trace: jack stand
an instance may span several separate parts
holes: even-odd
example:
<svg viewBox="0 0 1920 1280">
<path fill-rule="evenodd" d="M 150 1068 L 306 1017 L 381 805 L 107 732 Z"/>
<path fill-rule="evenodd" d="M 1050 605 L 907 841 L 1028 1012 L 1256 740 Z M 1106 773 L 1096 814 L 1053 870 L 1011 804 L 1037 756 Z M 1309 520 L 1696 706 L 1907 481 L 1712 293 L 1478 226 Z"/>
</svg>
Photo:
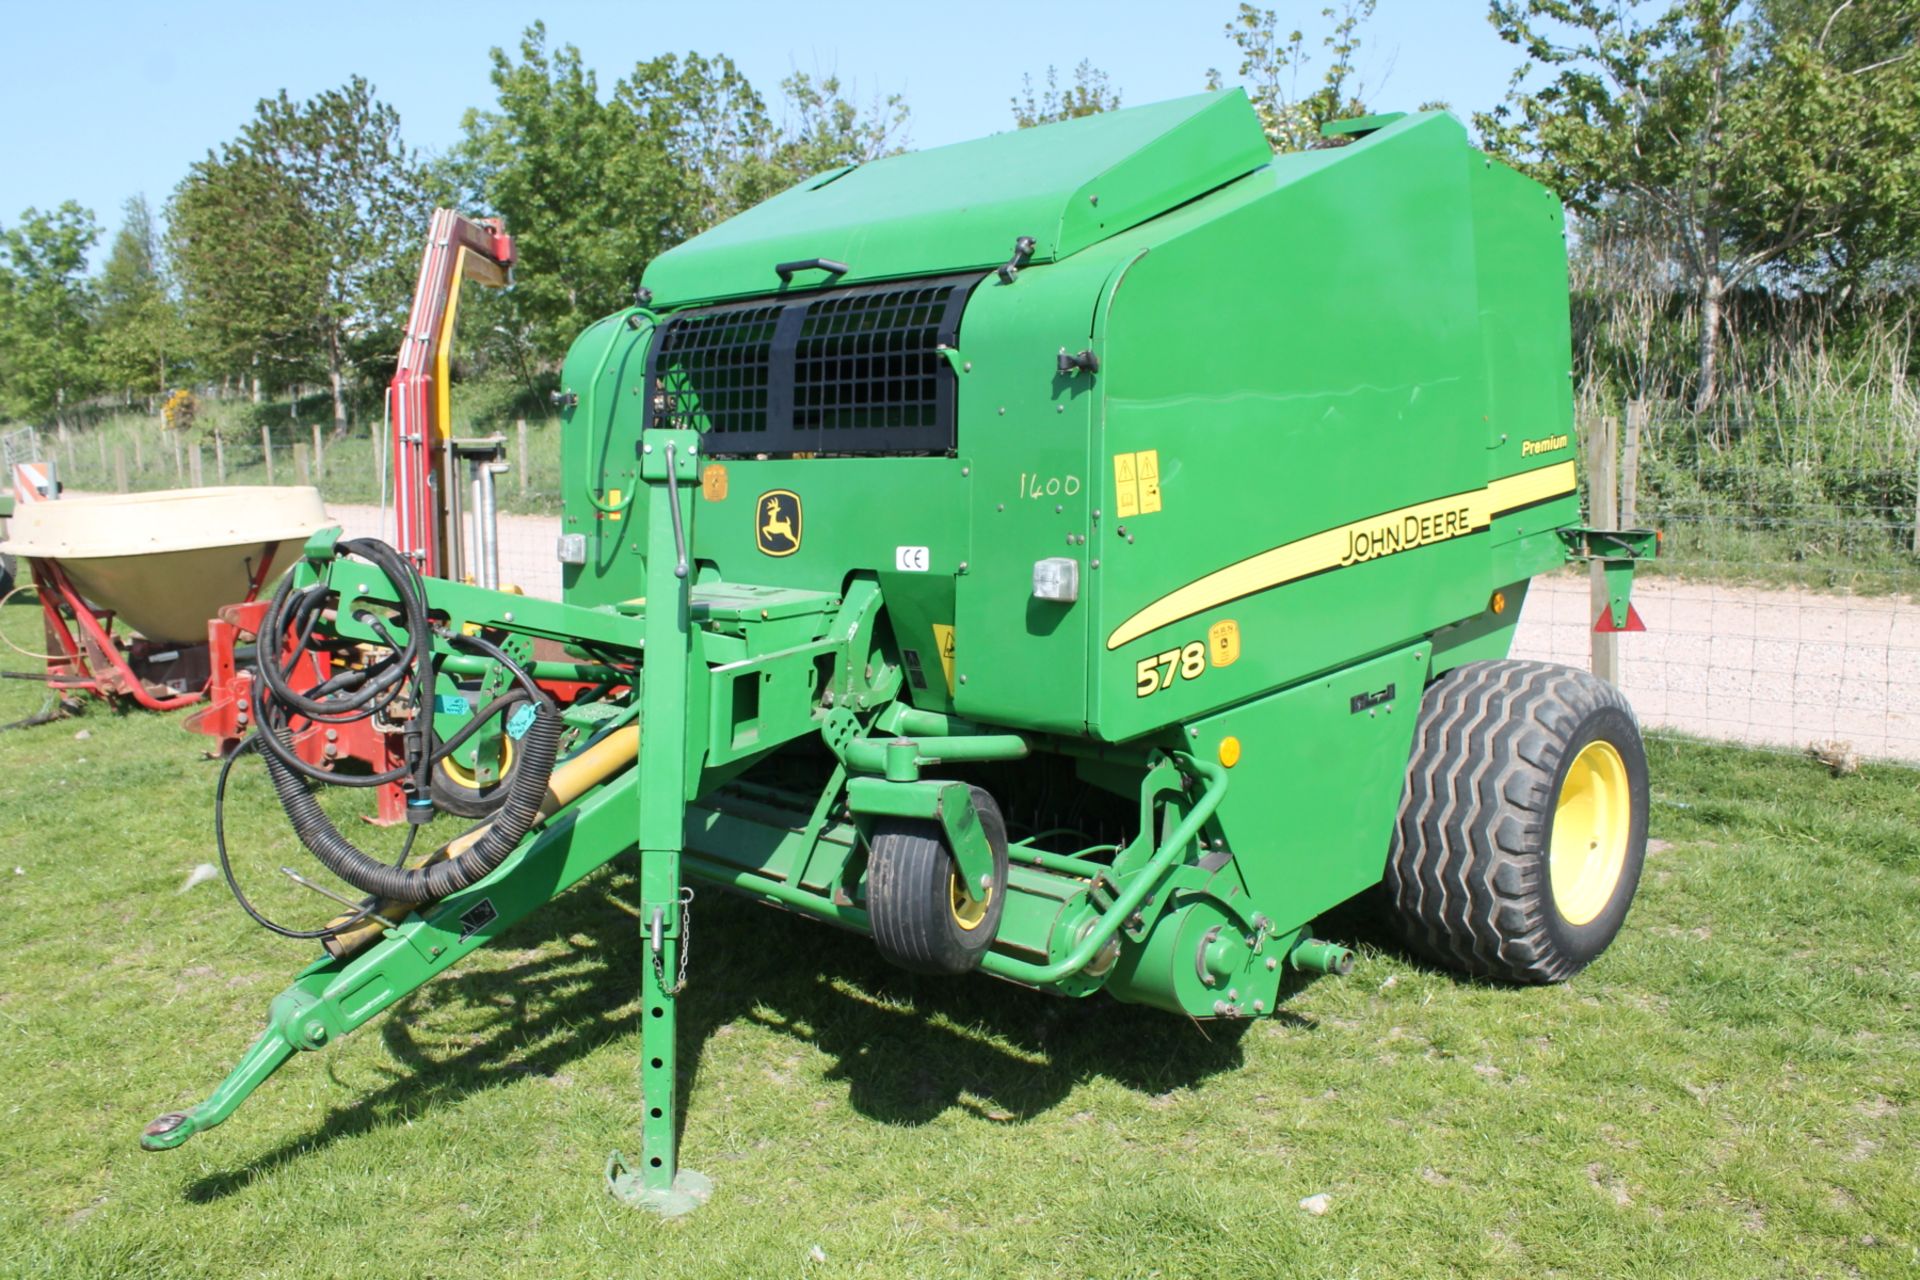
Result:
<svg viewBox="0 0 1920 1280">
<path fill-rule="evenodd" d="M 637 842 L 641 861 L 641 914 L 649 956 L 643 968 L 642 1067 L 643 1120 L 640 1168 L 631 1171 L 617 1150 L 609 1158 L 606 1174 L 609 1190 L 621 1203 L 675 1217 L 691 1211 L 710 1196 L 713 1183 L 702 1175 L 676 1167 L 677 1107 L 676 997 L 685 984 L 685 935 L 687 900 L 680 883 L 689 764 L 685 732 L 691 653 L 689 530 L 694 515 L 691 495 L 698 482 L 698 434 L 693 431 L 650 429 L 642 433 L 640 477 L 650 485 L 646 568 L 648 587 L 644 620 L 645 662 L 641 695 Z"/>
<path fill-rule="evenodd" d="M 615 1150 L 609 1157 L 605 1174 L 610 1193 L 625 1206 L 649 1210 L 662 1218 L 671 1219 L 687 1215 L 711 1198 L 714 1183 L 706 1176 L 689 1169 L 678 1170 L 669 1186 L 656 1189 L 646 1187 L 645 1170 L 630 1170 L 619 1150 Z"/>
</svg>

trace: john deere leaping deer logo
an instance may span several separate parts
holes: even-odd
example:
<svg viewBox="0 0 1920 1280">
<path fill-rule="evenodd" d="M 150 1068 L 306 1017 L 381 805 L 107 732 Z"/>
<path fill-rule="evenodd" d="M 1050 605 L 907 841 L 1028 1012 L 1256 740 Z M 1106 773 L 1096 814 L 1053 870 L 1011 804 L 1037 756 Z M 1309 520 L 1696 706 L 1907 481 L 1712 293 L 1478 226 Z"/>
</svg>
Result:
<svg viewBox="0 0 1920 1280">
<path fill-rule="evenodd" d="M 803 534 L 801 501 L 793 491 L 780 489 L 766 492 L 758 500 L 756 531 L 758 549 L 764 554 L 775 557 L 789 556 L 799 550 Z"/>
</svg>

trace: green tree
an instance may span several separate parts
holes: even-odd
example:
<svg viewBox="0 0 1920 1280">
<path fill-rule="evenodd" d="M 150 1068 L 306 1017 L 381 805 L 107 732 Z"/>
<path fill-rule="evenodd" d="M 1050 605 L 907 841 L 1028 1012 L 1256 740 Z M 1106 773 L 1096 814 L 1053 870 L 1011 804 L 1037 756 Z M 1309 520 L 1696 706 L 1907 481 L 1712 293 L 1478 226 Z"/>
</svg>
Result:
<svg viewBox="0 0 1920 1280">
<path fill-rule="evenodd" d="M 666 229 L 664 248 L 690 237 L 796 183 L 829 170 L 861 164 L 899 150 L 909 112 L 900 95 L 885 96 L 864 109 L 848 98 L 835 75 L 817 80 L 801 71 L 782 80 L 781 119 L 776 125 L 762 96 L 728 58 L 687 54 L 684 60 L 671 55 L 643 62 L 615 87 L 613 102 L 631 113 L 637 136 L 656 140 L 673 172 L 678 193 L 674 224 Z"/>
<path fill-rule="evenodd" d="M 667 174 L 673 196 L 661 230 L 662 248 L 680 241 L 765 198 L 771 178 L 759 169 L 775 131 L 764 101 L 730 59 L 722 56 L 709 59 L 691 51 L 684 59 L 672 54 L 642 61 L 614 87 L 612 106 L 627 115 L 620 127 L 632 129 L 636 144 L 656 150 Z"/>
<path fill-rule="evenodd" d="M 87 256 L 101 234 L 91 212 L 68 200 L 50 213 L 28 208 L 14 227 L 0 228 L 0 407 L 18 418 L 50 416 L 61 425 L 68 407 L 96 391 L 100 381 L 92 326 L 97 301 L 87 271 Z"/>
<path fill-rule="evenodd" d="M 1833 280 L 1843 293 L 1888 270 L 1910 270 L 1920 254 L 1920 214 L 1911 199 L 1917 181 L 1910 164 L 1901 166 L 1893 152 L 1904 138 L 1910 147 L 1916 133 L 1915 115 L 1920 112 L 1920 5 L 1908 0 L 1761 0 L 1757 5 L 1757 35 L 1762 55 L 1796 67 L 1805 77 L 1809 53 L 1818 64 L 1819 97 L 1839 75 L 1845 77 L 1850 105 L 1865 108 L 1857 124 L 1875 137 L 1874 148 L 1883 164 L 1872 177 L 1880 189 L 1878 199 L 1850 202 L 1843 224 L 1831 236 L 1815 237 L 1819 273 Z M 1796 266 L 1809 255 L 1795 255 Z M 1889 165 L 1904 172 L 1885 173 Z"/>
<path fill-rule="evenodd" d="M 522 253 L 513 291 L 477 303 L 488 321 L 525 340 L 538 361 L 552 366 L 581 328 L 632 299 L 648 262 L 664 250 L 813 173 L 871 159 L 898 146 L 908 112 L 899 97 L 886 98 L 863 110 L 844 95 L 839 80 L 797 73 L 783 82 L 783 119 L 776 124 L 763 98 L 729 59 L 692 53 L 643 59 L 605 95 L 573 45 L 549 49 L 543 24 L 525 31 L 516 58 L 500 48 L 492 51 L 495 106 L 468 112 L 455 166 L 459 185 L 473 205 L 505 217 Z"/>
<path fill-rule="evenodd" d="M 580 328 L 631 300 L 645 262 L 671 242 L 684 215 L 685 188 L 659 135 L 641 128 L 631 109 L 601 100 L 597 79 L 571 44 L 549 51 L 544 24 L 535 23 L 523 35 L 517 60 L 498 47 L 491 51 L 495 107 L 466 113 L 461 154 L 466 186 L 479 206 L 504 217 L 521 253 L 515 288 L 499 303 L 509 313 L 507 327 L 525 335 L 539 360 L 554 363 Z"/>
<path fill-rule="evenodd" d="M 1074 69 L 1072 83 L 1063 89 L 1059 84 L 1056 67 L 1049 65 L 1045 74 L 1045 88 L 1037 90 L 1031 74 L 1023 75 L 1022 90 L 1009 100 L 1017 127 L 1024 128 L 1091 115 L 1119 108 L 1121 104 L 1121 91 L 1110 87 L 1108 75 L 1084 58 Z"/>
<path fill-rule="evenodd" d="M 1911 237 L 1920 189 L 1920 61 L 1913 55 L 1914 0 L 1816 5 L 1799 0 L 1750 9 L 1739 0 L 1669 0 L 1649 15 L 1641 0 L 1492 0 L 1490 19 L 1503 38 L 1527 52 L 1505 104 L 1475 118 L 1486 145 L 1555 189 L 1583 218 L 1604 220 L 1622 201 L 1655 218 L 1693 297 L 1697 334 L 1696 410 L 1708 408 L 1717 396 L 1727 295 L 1740 286 L 1862 262 Z M 1535 65 L 1551 70 L 1551 80 L 1532 86 Z"/>
<path fill-rule="evenodd" d="M 345 85 L 296 103 L 285 93 L 261 101 L 240 135 L 194 166 L 174 197 L 169 220 L 187 317 L 210 368 L 252 378 L 257 400 L 263 378 L 277 386 L 324 374 L 331 391 L 335 434 L 347 429 L 347 392 L 362 367 L 392 359 L 408 300 L 414 262 L 434 193 L 427 168 L 401 138 L 398 113 L 377 99 L 367 81 L 355 76 Z"/>
<path fill-rule="evenodd" d="M 98 279 L 100 359 L 107 384 L 132 394 L 154 394 L 167 387 L 170 363 L 179 359 L 182 337 L 179 311 L 169 293 L 162 266 L 160 238 L 150 207 L 143 195 L 127 200 L 123 221 Z"/>
<path fill-rule="evenodd" d="M 910 110 L 902 94 L 880 96 L 864 109 L 845 96 L 840 78 L 830 75 L 818 80 L 804 72 L 797 72 L 781 81 L 784 103 L 783 119 L 768 153 L 768 164 L 785 186 L 829 170 L 866 163 L 900 151 L 906 147 Z"/>
<path fill-rule="evenodd" d="M 311 261 L 315 236 L 311 218 L 291 176 L 233 143 L 195 163 L 174 194 L 168 211 L 168 249 L 178 277 L 191 357 L 202 375 L 251 381 L 255 401 L 260 399 L 263 381 L 277 385 L 313 374 L 312 323 L 325 307 L 324 285 Z"/>
<path fill-rule="evenodd" d="M 311 242 L 301 260 L 311 273 L 320 304 L 310 318 L 309 331 L 320 347 L 331 395 L 335 436 L 347 431 L 346 388 L 362 365 L 389 359 L 397 348 L 419 246 L 433 203 L 426 167 L 401 138 L 398 111 L 377 99 L 369 82 L 355 75 L 343 86 L 297 104 L 284 93 L 261 102 L 237 144 L 247 155 L 285 176 L 303 207 Z"/>
<path fill-rule="evenodd" d="M 1237 72 L 1276 152 L 1296 151 L 1340 144 L 1321 136 L 1321 126 L 1335 120 L 1367 115 L 1366 91 L 1355 58 L 1363 43 L 1362 28 L 1373 16 L 1376 0 L 1347 0 L 1339 6 L 1322 8 L 1319 17 L 1330 25 L 1314 44 L 1303 29 L 1282 30 L 1275 11 L 1243 2 L 1223 30 L 1242 55 Z M 1316 84 L 1305 75 L 1318 57 L 1326 61 Z M 1210 70 L 1207 78 L 1208 88 L 1220 88 L 1225 79 L 1218 70 Z"/>
</svg>

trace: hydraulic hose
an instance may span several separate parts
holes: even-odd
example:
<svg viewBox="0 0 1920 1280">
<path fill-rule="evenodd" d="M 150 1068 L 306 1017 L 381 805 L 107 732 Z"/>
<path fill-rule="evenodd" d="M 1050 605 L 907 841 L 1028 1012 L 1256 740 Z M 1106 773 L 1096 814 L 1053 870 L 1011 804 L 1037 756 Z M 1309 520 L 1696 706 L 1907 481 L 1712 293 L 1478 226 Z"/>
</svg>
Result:
<svg viewBox="0 0 1920 1280">
<path fill-rule="evenodd" d="M 388 651 L 363 667 L 346 667 L 306 691 L 292 688 L 293 676 L 327 610 L 338 605 L 338 594 L 323 581 L 295 591 L 291 574 L 274 594 L 259 629 L 256 664 L 259 677 L 260 727 L 255 736 L 281 804 L 302 844 L 335 875 L 379 899 L 414 904 L 434 901 L 480 881 L 506 858 L 539 818 L 563 729 L 551 699 L 506 651 L 483 636 L 441 629 L 446 642 L 477 652 L 504 668 L 515 681 L 444 742 L 436 742 L 430 709 L 435 677 L 432 618 L 427 606 L 425 585 L 412 564 L 386 543 L 368 538 L 337 543 L 339 552 L 363 558 L 386 576 L 397 598 L 404 643 L 372 611 L 361 610 L 356 618 L 384 641 Z M 408 788 L 408 819 L 415 825 L 433 816 L 428 784 L 432 768 L 487 723 L 523 702 L 531 702 L 532 720 L 518 737 L 517 760 L 498 811 L 482 835 L 459 854 L 410 868 L 371 857 L 345 838 L 321 807 L 308 782 L 354 787 L 399 782 Z M 404 731 L 405 759 L 397 768 L 350 778 L 309 764 L 298 756 L 293 720 L 317 724 L 347 723 L 385 713 L 411 687 L 411 718 Z"/>
<path fill-rule="evenodd" d="M 451 858 L 412 868 L 394 867 L 364 853 L 340 833 L 298 773 L 286 767 L 279 753 L 265 753 L 269 775 L 300 841 L 332 873 L 375 897 L 413 904 L 434 901 L 472 885 L 492 871 L 520 843 L 539 816 L 559 742 L 562 724 L 551 703 L 543 698 L 535 702 L 535 718 L 519 742 L 523 762 L 508 781 L 507 796 L 487 830 L 467 850 Z M 282 742 L 292 754 L 291 735 L 283 728 L 272 732 L 288 735 Z"/>
<path fill-rule="evenodd" d="M 433 692 L 432 620 L 427 608 L 424 585 L 414 565 L 392 547 L 376 539 L 350 539 L 337 543 L 337 554 L 358 556 L 377 568 L 394 588 L 407 639 L 401 644 L 379 617 L 363 609 L 358 618 L 385 641 L 390 652 L 365 667 L 344 668 L 310 690 L 296 690 L 290 683 L 328 607 L 338 596 L 324 581 L 294 591 L 294 575 L 287 575 L 271 600 L 259 626 L 255 668 L 260 689 L 260 715 L 265 757 L 303 776 L 331 785 L 374 786 L 410 780 L 413 800 L 425 802 L 432 763 L 431 716 L 417 716 L 407 732 L 407 762 L 397 768 L 352 778 L 336 775 L 302 761 L 292 744 L 291 721 L 295 716 L 314 724 L 340 724 L 364 719 L 385 711 L 411 683 L 416 707 L 427 703 Z M 289 630 L 297 635 L 290 648 L 286 643 Z"/>
<path fill-rule="evenodd" d="M 346 931 L 359 927 L 372 913 L 372 907 L 364 905 L 346 916 L 318 929 L 297 929 L 283 925 L 267 916 L 253 904 L 242 889 L 232 866 L 225 830 L 225 805 L 229 779 L 235 765 L 243 754 L 257 750 L 266 735 L 255 733 L 238 744 L 223 760 L 216 785 L 214 807 L 214 836 L 220 867 L 230 892 L 246 914 L 265 929 L 281 936 L 297 940 L 322 939 L 323 943 Z M 410 825 L 394 866 L 404 866 L 421 827 Z"/>
</svg>

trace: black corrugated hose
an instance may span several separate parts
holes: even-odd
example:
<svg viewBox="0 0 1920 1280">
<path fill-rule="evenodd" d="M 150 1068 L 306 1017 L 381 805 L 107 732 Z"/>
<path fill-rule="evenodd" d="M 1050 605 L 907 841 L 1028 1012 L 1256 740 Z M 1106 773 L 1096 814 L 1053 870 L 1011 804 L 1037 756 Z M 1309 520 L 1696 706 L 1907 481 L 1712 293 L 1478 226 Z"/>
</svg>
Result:
<svg viewBox="0 0 1920 1280">
<path fill-rule="evenodd" d="M 413 868 L 396 868 L 364 853 L 341 835 L 300 776 L 284 766 L 278 755 L 266 755 L 269 773 L 283 806 L 303 844 L 334 874 L 375 897 L 413 903 L 432 902 L 477 882 L 496 867 L 516 847 L 538 817 L 559 742 L 561 725 L 551 703 L 543 698 L 537 701 L 535 719 L 520 741 L 521 765 L 512 772 L 505 800 L 480 838 L 458 856 Z"/>
<path fill-rule="evenodd" d="M 356 617 L 386 642 L 390 652 L 363 668 L 346 668 L 304 694 L 291 689 L 289 680 L 335 592 L 323 582 L 294 593 L 291 574 L 281 585 L 261 622 L 257 657 L 260 746 L 277 794 L 302 844 L 334 874 L 375 897 L 415 903 L 433 901 L 471 885 L 493 870 L 521 841 L 538 817 L 558 748 L 562 725 L 552 701 L 507 653 L 483 637 L 443 631 L 446 640 L 499 661 L 515 678 L 516 685 L 479 710 L 454 737 L 436 744 L 432 731 L 433 657 L 424 586 L 412 564 L 386 543 L 371 538 L 338 542 L 338 553 L 358 556 L 384 572 L 398 596 L 407 641 L 399 643 L 380 618 L 363 609 Z M 532 701 L 535 717 L 518 742 L 519 763 L 508 782 L 504 801 L 480 839 L 458 856 L 415 868 L 390 865 L 361 851 L 340 833 L 307 786 L 307 778 L 329 785 L 367 786 L 390 782 L 410 783 L 409 807 L 431 803 L 426 785 L 433 764 L 456 749 L 483 724 L 522 701 Z M 391 771 L 344 777 L 306 763 L 294 748 L 293 718 L 320 724 L 351 722 L 381 713 L 410 685 L 415 710 L 405 738 L 407 760 Z M 285 646 L 290 629 L 298 636 L 290 651 Z"/>
</svg>

